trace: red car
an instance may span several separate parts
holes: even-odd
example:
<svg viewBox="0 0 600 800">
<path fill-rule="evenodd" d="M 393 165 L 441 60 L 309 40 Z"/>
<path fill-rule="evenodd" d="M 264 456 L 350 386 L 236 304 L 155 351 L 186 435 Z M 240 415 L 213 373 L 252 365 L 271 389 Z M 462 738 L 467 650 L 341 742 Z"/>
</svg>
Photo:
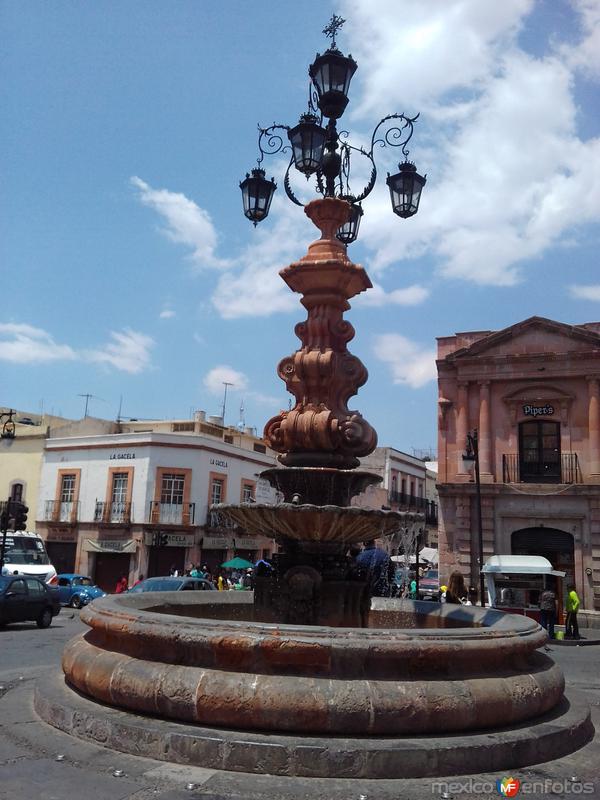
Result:
<svg viewBox="0 0 600 800">
<path fill-rule="evenodd" d="M 439 573 L 438 569 L 430 569 L 419 579 L 419 589 L 418 591 L 419 599 L 426 600 L 430 600 L 439 601 L 439 591 L 440 587 L 439 580 Z"/>
</svg>

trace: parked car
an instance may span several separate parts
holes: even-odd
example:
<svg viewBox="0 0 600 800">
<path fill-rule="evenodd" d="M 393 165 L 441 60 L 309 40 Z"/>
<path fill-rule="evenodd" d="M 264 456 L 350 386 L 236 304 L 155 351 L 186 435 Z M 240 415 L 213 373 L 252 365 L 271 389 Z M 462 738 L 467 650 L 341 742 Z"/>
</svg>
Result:
<svg viewBox="0 0 600 800">
<path fill-rule="evenodd" d="M 440 585 L 439 582 L 439 573 L 438 569 L 430 569 L 419 579 L 419 592 L 418 590 L 419 599 L 439 601 L 439 596 Z"/>
<path fill-rule="evenodd" d="M 61 605 L 70 606 L 76 608 L 80 608 L 98 597 L 102 597 L 106 594 L 103 590 L 96 586 L 91 578 L 83 575 L 73 574 L 59 574 L 55 583 L 57 587 L 59 598 Z"/>
<path fill-rule="evenodd" d="M 128 590 L 129 593 L 147 592 L 182 591 L 211 590 L 217 590 L 212 582 L 205 578 L 179 577 L 165 576 L 167 577 L 154 577 L 146 579 L 138 583 Z"/>
<path fill-rule="evenodd" d="M 50 626 L 53 617 L 60 613 L 60 603 L 57 590 L 34 577 L 18 575 L 0 576 L 0 625 L 14 622 L 35 621 L 40 628 L 46 628 Z"/>
</svg>

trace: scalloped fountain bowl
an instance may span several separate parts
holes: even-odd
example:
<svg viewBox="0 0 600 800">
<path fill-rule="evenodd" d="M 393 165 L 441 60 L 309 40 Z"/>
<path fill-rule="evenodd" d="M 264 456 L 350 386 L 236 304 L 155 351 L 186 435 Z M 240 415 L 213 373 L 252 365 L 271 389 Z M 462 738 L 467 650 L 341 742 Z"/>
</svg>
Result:
<svg viewBox="0 0 600 800">
<path fill-rule="evenodd" d="M 221 513 L 250 533 L 325 546 L 337 545 L 341 548 L 395 533 L 402 526 L 422 521 L 424 515 L 408 512 L 397 512 L 349 506 L 302 504 L 282 503 L 275 506 L 266 504 L 220 504 L 211 506 L 211 510 Z"/>
</svg>

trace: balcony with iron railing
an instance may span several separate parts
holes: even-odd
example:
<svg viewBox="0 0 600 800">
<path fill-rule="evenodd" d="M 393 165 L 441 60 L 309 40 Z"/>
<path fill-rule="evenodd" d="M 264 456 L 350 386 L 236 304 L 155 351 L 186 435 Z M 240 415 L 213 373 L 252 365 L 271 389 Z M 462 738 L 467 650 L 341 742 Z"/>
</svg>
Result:
<svg viewBox="0 0 600 800">
<path fill-rule="evenodd" d="M 70 524 L 76 524 L 79 518 L 79 501 L 64 501 L 46 500 L 44 507 L 44 520 L 51 523 Z"/>
<path fill-rule="evenodd" d="M 210 507 L 208 507 L 205 525 L 206 532 L 218 535 L 225 534 L 240 530 L 240 526 L 221 512 Z"/>
<path fill-rule="evenodd" d="M 582 482 L 577 453 L 562 453 L 555 459 L 544 461 L 527 462 L 517 453 L 503 454 L 503 483 L 541 483 L 574 484 Z"/>
<path fill-rule="evenodd" d="M 132 513 L 132 506 L 131 502 L 119 502 L 121 501 L 106 502 L 96 501 L 94 516 L 94 522 L 101 524 L 112 525 L 127 525 L 131 523 Z"/>
<path fill-rule="evenodd" d="M 425 510 L 425 522 L 427 526 L 433 527 L 437 527 L 438 523 L 438 508 L 437 503 L 433 501 L 427 500 Z"/>
<path fill-rule="evenodd" d="M 180 526 L 190 526 L 195 524 L 195 503 L 166 503 L 158 501 L 151 501 L 149 508 L 149 523 L 154 524 Z"/>
<path fill-rule="evenodd" d="M 426 498 L 417 496 L 403 492 L 390 491 L 388 497 L 389 504 L 393 506 L 399 506 L 398 510 L 415 511 L 425 511 L 427 501 Z"/>
</svg>

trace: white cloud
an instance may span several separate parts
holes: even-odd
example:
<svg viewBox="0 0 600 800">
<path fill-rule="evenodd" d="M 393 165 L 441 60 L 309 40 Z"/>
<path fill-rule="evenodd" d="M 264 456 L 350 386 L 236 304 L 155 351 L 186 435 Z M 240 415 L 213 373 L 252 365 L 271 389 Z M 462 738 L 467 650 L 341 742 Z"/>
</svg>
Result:
<svg viewBox="0 0 600 800">
<path fill-rule="evenodd" d="M 219 365 L 210 370 L 204 378 L 203 383 L 210 393 L 216 396 L 222 396 L 224 392 L 224 383 L 229 383 L 237 391 L 243 391 L 247 389 L 248 383 L 248 379 L 245 374 L 226 365 Z"/>
<path fill-rule="evenodd" d="M 173 242 L 192 248 L 191 259 L 198 269 L 207 268 L 223 269 L 230 263 L 216 256 L 218 238 L 217 233 L 209 213 L 183 194 L 170 191 L 166 189 L 155 189 L 135 175 L 130 179 L 132 184 L 139 192 L 140 202 L 156 211 L 163 219 L 166 224 L 161 230 Z"/>
<path fill-rule="evenodd" d="M 56 343 L 50 334 L 43 330 L 27 324 L 3 323 L 0 327 L 0 360 L 23 364 L 42 363 L 64 360 L 75 360 L 78 356 L 74 349 L 67 345 L 61 345 Z"/>
<path fill-rule="evenodd" d="M 600 284 L 592 285 L 578 285 L 574 284 L 569 287 L 569 292 L 572 298 L 600 302 Z"/>
<path fill-rule="evenodd" d="M 111 341 L 99 349 L 85 351 L 84 358 L 90 361 L 109 365 L 121 371 L 136 374 L 146 370 L 151 364 L 150 351 L 154 344 L 154 340 L 150 336 L 128 329 L 118 332 L 110 332 Z"/>
<path fill-rule="evenodd" d="M 384 334 L 375 338 L 374 353 L 377 358 L 388 365 L 392 374 L 393 384 L 405 384 L 413 388 L 419 388 L 437 377 L 435 349 L 429 349 L 398 334 Z"/>
<path fill-rule="evenodd" d="M 503 0 L 497 3 L 478 0 L 404 0 L 400 7 L 397 0 L 347 0 L 342 5 L 342 13 L 349 21 L 343 31 L 343 38 L 359 64 L 364 88 L 362 100 L 358 100 L 355 116 L 382 116 L 381 110 L 395 107 L 406 112 L 436 103 L 439 98 L 455 89 L 478 89 L 492 72 L 499 56 L 511 43 L 522 24 L 523 19 L 533 6 L 534 0 Z"/>
<path fill-rule="evenodd" d="M 580 22 L 583 35 L 581 40 L 576 46 L 562 48 L 562 53 L 572 66 L 580 69 L 588 76 L 596 79 L 600 78 L 600 3 L 596 0 L 571 0 L 572 4 L 578 11 L 580 15 Z"/>
<path fill-rule="evenodd" d="M 535 259 L 567 235 L 576 240 L 579 224 L 600 221 L 600 138 L 583 139 L 576 129 L 581 112 L 575 101 L 576 75 L 600 75 L 600 3 L 596 0 L 574 0 L 573 7 L 581 24 L 580 40 L 556 45 L 561 30 L 548 40 L 544 56 L 533 56 L 523 50 L 518 36 L 534 6 L 533 0 L 510 0 L 500 3 L 483 3 L 479 0 L 404 0 L 400 15 L 397 0 L 345 0 L 340 11 L 350 21 L 344 29 L 345 46 L 359 61 L 356 105 L 348 110 L 357 129 L 384 110 L 423 111 L 410 147 L 419 169 L 430 174 L 417 217 L 403 222 L 392 216 L 383 179 L 366 203 L 360 238 L 372 254 L 368 269 L 376 275 L 399 260 L 432 254 L 443 277 L 505 287 L 519 282 L 527 261 Z M 401 155 L 389 147 L 375 151 L 381 176 L 386 168 L 394 171 Z"/>
<path fill-rule="evenodd" d="M 408 306 L 418 305 L 425 301 L 430 295 L 430 291 L 426 288 L 416 284 L 407 287 L 386 292 L 381 285 L 373 282 L 373 287 L 366 292 L 359 295 L 352 301 L 352 304 L 358 306 L 367 306 L 380 307 L 389 304 L 393 305 Z"/>
<path fill-rule="evenodd" d="M 69 345 L 57 344 L 48 332 L 25 323 L 0 323 L 0 360 L 24 364 L 79 360 L 83 362 L 91 362 L 108 364 L 121 371 L 138 374 L 150 366 L 150 350 L 154 343 L 153 339 L 146 335 L 129 329 L 119 332 L 110 332 L 111 341 L 102 347 L 88 350 L 77 350 Z"/>
<path fill-rule="evenodd" d="M 237 260 L 237 269 L 220 276 L 212 301 L 219 314 L 226 319 L 250 316 L 268 316 L 274 313 L 293 310 L 298 307 L 298 299 L 285 284 L 279 275 L 280 270 L 304 255 L 315 229 L 298 208 L 285 198 L 276 196 L 272 202 L 270 224 L 252 230 L 250 243 Z"/>
<path fill-rule="evenodd" d="M 161 319 L 170 319 L 175 317 L 176 316 L 176 312 L 172 309 L 166 308 L 161 311 L 159 315 L 160 320 Z"/>
</svg>

